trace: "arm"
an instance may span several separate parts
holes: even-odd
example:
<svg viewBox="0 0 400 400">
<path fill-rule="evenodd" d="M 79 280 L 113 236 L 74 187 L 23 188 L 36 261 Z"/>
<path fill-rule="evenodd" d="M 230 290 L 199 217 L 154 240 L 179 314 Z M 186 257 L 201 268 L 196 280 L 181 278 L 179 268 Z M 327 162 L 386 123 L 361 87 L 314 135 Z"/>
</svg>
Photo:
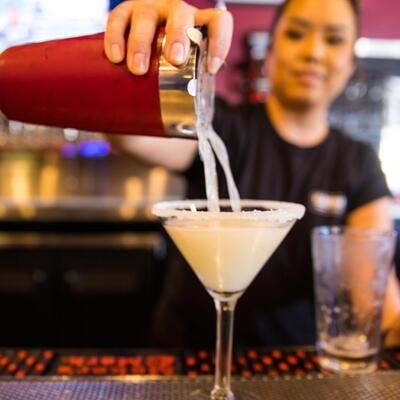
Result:
<svg viewBox="0 0 400 400">
<path fill-rule="evenodd" d="M 348 217 L 347 225 L 352 227 L 369 228 L 375 228 L 387 230 L 393 229 L 393 221 L 391 217 L 391 201 L 388 197 L 384 197 L 366 204 L 354 210 Z M 389 346 L 397 344 L 400 344 L 400 286 L 393 268 L 388 279 L 382 325 L 382 330 L 387 333 L 385 340 L 385 345 Z"/>
<path fill-rule="evenodd" d="M 197 141 L 185 139 L 170 139 L 136 136 L 114 135 L 109 135 L 108 139 L 114 147 L 119 149 L 127 153 L 135 156 L 148 163 L 161 166 L 173 171 L 181 172 L 187 169 L 192 163 L 197 151 Z"/>
</svg>

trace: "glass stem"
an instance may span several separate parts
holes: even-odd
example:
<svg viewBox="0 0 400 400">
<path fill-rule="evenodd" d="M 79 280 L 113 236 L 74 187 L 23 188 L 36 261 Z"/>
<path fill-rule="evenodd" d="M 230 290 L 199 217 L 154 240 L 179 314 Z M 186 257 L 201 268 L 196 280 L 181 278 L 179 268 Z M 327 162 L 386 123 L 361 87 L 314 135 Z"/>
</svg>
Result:
<svg viewBox="0 0 400 400">
<path fill-rule="evenodd" d="M 230 387 L 232 351 L 232 346 L 233 328 L 234 314 L 237 298 L 226 300 L 222 300 L 214 298 L 217 315 L 217 327 L 216 350 L 215 373 L 215 381 L 214 388 L 211 393 L 211 400 L 233 400 L 234 396 Z"/>
</svg>

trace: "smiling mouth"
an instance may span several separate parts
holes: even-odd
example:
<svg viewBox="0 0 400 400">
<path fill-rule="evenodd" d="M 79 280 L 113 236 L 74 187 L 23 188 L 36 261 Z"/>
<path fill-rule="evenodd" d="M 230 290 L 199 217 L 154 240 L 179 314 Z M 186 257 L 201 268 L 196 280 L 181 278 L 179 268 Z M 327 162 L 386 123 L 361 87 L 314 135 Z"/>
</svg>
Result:
<svg viewBox="0 0 400 400">
<path fill-rule="evenodd" d="M 299 72 L 295 72 L 294 75 L 298 81 L 302 82 L 302 83 L 311 85 L 312 84 L 318 84 L 322 82 L 323 80 L 323 74 L 312 71 L 301 71 Z"/>
</svg>

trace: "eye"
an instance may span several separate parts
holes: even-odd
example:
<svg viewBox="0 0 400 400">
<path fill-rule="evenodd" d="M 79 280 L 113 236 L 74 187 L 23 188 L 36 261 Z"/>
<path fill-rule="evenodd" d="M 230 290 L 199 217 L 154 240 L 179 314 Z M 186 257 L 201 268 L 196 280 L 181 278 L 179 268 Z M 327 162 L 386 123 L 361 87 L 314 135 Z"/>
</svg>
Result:
<svg viewBox="0 0 400 400">
<path fill-rule="evenodd" d="M 294 40 L 300 40 L 304 37 L 304 33 L 301 31 L 297 29 L 289 29 L 286 31 L 286 35 L 289 39 Z"/>
<path fill-rule="evenodd" d="M 340 36 L 336 35 L 331 35 L 326 38 L 326 42 L 330 45 L 335 46 L 341 45 L 344 41 L 344 38 Z"/>
</svg>

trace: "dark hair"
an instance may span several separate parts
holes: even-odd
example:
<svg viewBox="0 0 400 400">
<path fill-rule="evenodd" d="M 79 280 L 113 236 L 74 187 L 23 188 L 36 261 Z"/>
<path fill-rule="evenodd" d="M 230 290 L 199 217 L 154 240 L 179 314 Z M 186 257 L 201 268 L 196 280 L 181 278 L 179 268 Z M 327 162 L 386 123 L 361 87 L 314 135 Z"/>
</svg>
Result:
<svg viewBox="0 0 400 400">
<path fill-rule="evenodd" d="M 287 7 L 291 1 L 292 0 L 285 0 L 284 2 L 280 4 L 277 8 L 270 27 L 270 45 L 271 45 L 277 26 L 280 20 L 282 15 Z M 358 36 L 359 31 L 360 27 L 360 15 L 361 13 L 359 0 L 347 0 L 349 3 L 353 11 L 355 16 L 357 36 Z M 333 1 L 335 0 L 331 0 L 329 1 Z"/>
</svg>

